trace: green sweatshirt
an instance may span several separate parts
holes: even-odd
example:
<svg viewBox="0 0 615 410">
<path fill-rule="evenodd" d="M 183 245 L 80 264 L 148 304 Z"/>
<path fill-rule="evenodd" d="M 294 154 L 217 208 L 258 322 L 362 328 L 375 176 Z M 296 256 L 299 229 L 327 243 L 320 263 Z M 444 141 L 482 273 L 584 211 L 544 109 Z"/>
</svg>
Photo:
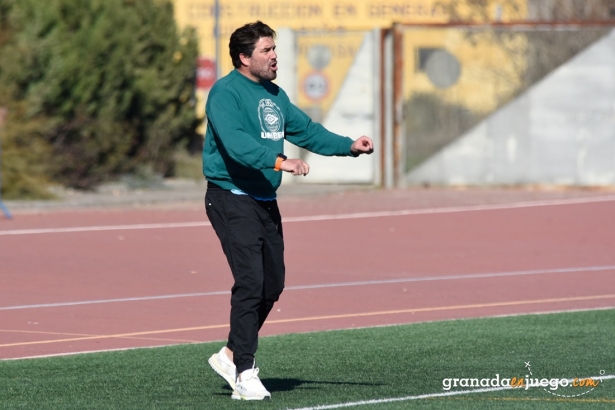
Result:
<svg viewBox="0 0 615 410">
<path fill-rule="evenodd" d="M 318 154 L 329 156 L 352 156 L 350 148 L 354 140 L 328 131 L 321 125 L 312 121 L 308 116 L 291 103 L 286 93 L 274 83 L 267 81 L 259 83 L 252 81 L 235 69 L 218 81 L 211 90 L 206 104 L 207 126 L 203 151 L 203 172 L 207 180 L 227 190 L 239 189 L 251 196 L 266 198 L 275 198 L 277 189 L 281 182 L 282 172 L 273 170 L 278 154 L 283 153 L 283 143 L 284 137 L 293 144 Z"/>
</svg>

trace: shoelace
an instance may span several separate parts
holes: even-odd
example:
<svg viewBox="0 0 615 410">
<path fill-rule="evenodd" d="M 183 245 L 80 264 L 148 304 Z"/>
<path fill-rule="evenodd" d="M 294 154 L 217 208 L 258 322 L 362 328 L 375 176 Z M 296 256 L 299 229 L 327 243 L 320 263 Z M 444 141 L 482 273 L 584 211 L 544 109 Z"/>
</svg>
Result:
<svg viewBox="0 0 615 410">
<path fill-rule="evenodd" d="M 259 368 L 254 368 L 252 374 L 247 379 L 243 380 L 241 380 L 241 382 L 245 382 L 249 381 L 253 379 L 257 379 L 258 381 L 259 377 L 258 379 Z M 238 380 L 239 382 L 239 377 Z"/>
<path fill-rule="evenodd" d="M 254 368 L 256 369 L 253 369 L 252 375 L 246 380 L 257 379 L 258 379 L 259 368 Z"/>
</svg>

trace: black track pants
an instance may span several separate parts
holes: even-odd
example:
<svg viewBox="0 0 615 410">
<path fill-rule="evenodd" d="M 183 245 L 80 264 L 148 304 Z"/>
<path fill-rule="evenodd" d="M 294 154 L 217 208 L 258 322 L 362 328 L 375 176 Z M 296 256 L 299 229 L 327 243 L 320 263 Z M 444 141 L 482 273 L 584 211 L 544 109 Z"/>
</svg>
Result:
<svg viewBox="0 0 615 410">
<path fill-rule="evenodd" d="M 280 213 L 276 201 L 259 201 L 247 195 L 237 195 L 209 183 L 205 199 L 205 204 L 207 215 L 220 241 L 234 278 L 231 300 L 230 329 L 227 347 L 233 351 L 238 374 L 245 370 L 253 367 L 255 353 L 258 346 L 258 332 L 281 293 L 284 287 L 285 269 L 283 255 L 284 250 L 283 235 Z"/>
</svg>

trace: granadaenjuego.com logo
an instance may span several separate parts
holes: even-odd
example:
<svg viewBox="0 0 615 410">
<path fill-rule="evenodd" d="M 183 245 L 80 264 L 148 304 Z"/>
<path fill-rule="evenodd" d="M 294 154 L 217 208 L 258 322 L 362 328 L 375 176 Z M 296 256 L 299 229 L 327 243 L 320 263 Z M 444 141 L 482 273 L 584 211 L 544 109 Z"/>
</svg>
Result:
<svg viewBox="0 0 615 410">
<path fill-rule="evenodd" d="M 502 377 L 497 373 L 493 377 L 481 378 L 446 378 L 442 380 L 442 386 L 443 390 L 448 391 L 455 389 L 470 389 L 474 388 L 483 389 L 521 389 L 528 390 L 534 388 L 541 388 L 548 393 L 562 397 L 578 397 L 589 393 L 601 384 L 599 377 L 548 378 L 535 377 L 532 372 L 530 362 L 524 362 L 529 373 L 524 376 Z M 561 389 L 566 389 L 566 395 L 562 394 Z M 604 375 L 605 371 L 601 370 L 599 375 Z"/>
</svg>

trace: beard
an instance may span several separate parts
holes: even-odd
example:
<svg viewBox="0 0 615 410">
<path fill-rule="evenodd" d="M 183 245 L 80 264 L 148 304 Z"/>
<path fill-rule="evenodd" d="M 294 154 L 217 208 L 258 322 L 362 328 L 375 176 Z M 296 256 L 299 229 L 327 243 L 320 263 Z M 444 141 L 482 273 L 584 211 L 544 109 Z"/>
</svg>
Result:
<svg viewBox="0 0 615 410">
<path fill-rule="evenodd" d="M 271 69 L 271 65 L 267 62 L 261 65 L 254 65 L 250 66 L 249 70 L 252 75 L 260 80 L 266 80 L 271 81 L 277 78 L 277 72 Z"/>
</svg>

